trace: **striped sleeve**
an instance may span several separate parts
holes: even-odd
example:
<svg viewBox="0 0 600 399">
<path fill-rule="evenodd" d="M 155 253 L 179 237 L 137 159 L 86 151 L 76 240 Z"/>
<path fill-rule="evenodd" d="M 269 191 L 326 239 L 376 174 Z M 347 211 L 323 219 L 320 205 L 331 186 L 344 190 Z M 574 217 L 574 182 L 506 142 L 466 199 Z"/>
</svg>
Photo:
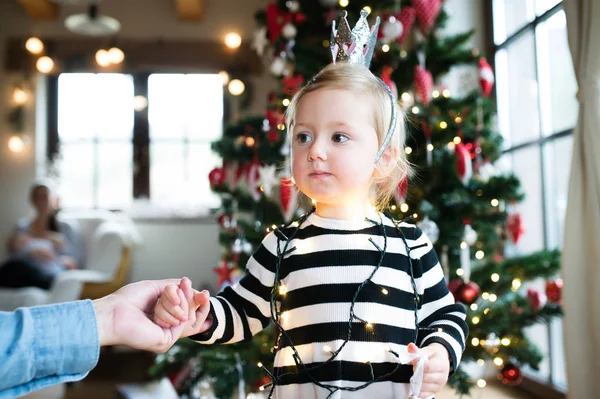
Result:
<svg viewBox="0 0 600 399">
<path fill-rule="evenodd" d="M 466 312 L 463 305 L 455 303 L 453 295 L 449 292 L 440 263 L 430 240 L 417 226 L 415 232 L 415 241 L 412 246 L 417 249 L 411 251 L 411 257 L 418 259 L 416 267 L 418 271 L 415 275 L 421 275 L 416 281 L 418 293 L 421 297 L 421 306 L 418 312 L 419 329 L 417 343 L 420 348 L 434 342 L 442 344 L 448 351 L 451 361 L 451 376 L 459 365 L 463 353 L 468 332 L 468 327 L 466 321 Z"/>
<path fill-rule="evenodd" d="M 190 336 L 192 340 L 205 344 L 222 343 L 227 344 L 250 340 L 256 334 L 265 328 L 270 323 L 270 299 L 275 273 L 277 238 L 272 232 L 263 241 L 248 261 L 245 275 L 238 283 L 226 288 L 216 296 L 210 298 L 210 311 L 213 321 L 211 328 L 203 333 Z"/>
</svg>

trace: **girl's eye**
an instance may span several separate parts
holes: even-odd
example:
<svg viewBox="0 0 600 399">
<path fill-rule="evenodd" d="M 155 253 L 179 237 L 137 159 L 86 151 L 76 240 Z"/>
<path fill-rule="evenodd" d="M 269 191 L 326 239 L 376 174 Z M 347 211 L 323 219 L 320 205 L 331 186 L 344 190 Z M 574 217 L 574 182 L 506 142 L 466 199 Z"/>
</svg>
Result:
<svg viewBox="0 0 600 399">
<path fill-rule="evenodd" d="M 311 138 L 308 134 L 304 133 L 298 133 L 296 136 L 296 140 L 300 143 L 306 143 L 311 141 Z"/>
<path fill-rule="evenodd" d="M 337 133 L 333 135 L 332 140 L 337 143 L 342 143 L 348 141 L 348 137 L 342 134 L 338 133 Z"/>
</svg>

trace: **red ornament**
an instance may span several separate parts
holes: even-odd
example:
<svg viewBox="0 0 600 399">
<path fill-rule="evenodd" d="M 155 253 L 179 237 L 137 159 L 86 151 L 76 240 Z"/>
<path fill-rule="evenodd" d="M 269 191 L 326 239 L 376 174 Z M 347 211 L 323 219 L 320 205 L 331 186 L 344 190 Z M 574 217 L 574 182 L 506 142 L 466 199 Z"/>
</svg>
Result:
<svg viewBox="0 0 600 399">
<path fill-rule="evenodd" d="M 455 145 L 456 161 L 456 166 L 458 175 L 463 184 L 466 185 L 468 184 L 473 174 L 472 161 L 469 152 L 465 146 L 461 141 L 460 143 Z"/>
<path fill-rule="evenodd" d="M 523 381 L 523 377 L 520 368 L 516 364 L 510 363 L 504 363 L 500 373 L 498 375 L 498 379 L 501 380 L 504 385 L 513 386 L 519 385 Z"/>
<path fill-rule="evenodd" d="M 455 296 L 456 300 L 463 303 L 467 305 L 471 305 L 473 303 L 479 298 L 480 294 L 480 289 L 478 285 L 471 281 L 463 284 L 459 286 L 456 292 Z"/>
<path fill-rule="evenodd" d="M 507 216 L 507 228 L 510 234 L 512 240 L 515 246 L 522 235 L 525 231 L 522 221 L 521 216 L 518 212 Z"/>
<path fill-rule="evenodd" d="M 459 279 L 454 279 L 449 282 L 447 286 L 449 291 L 455 296 L 455 299 L 457 299 L 456 294 L 459 288 L 463 283 L 463 281 Z"/>
<path fill-rule="evenodd" d="M 431 73 L 419 65 L 416 65 L 414 72 L 414 84 L 416 93 L 420 101 L 426 106 L 428 106 L 431 100 L 432 96 L 433 79 Z"/>
<path fill-rule="evenodd" d="M 280 141 L 280 136 L 276 129 L 270 129 L 268 133 L 267 134 L 267 139 L 270 144 L 275 144 Z"/>
<path fill-rule="evenodd" d="M 303 81 L 304 80 L 303 75 L 299 74 L 295 76 L 289 76 L 285 77 L 282 81 L 283 85 L 283 91 L 287 94 L 291 96 L 293 96 L 297 91 L 300 85 Z"/>
<path fill-rule="evenodd" d="M 222 214 L 218 217 L 218 221 L 221 227 L 224 228 L 228 228 L 230 225 L 231 218 L 230 215 Z"/>
<path fill-rule="evenodd" d="M 480 84 L 482 92 L 485 97 L 489 97 L 492 91 L 493 86 L 494 82 L 494 76 L 492 68 L 484 57 L 479 58 L 479 74 Z"/>
<path fill-rule="evenodd" d="M 559 303 L 561 302 L 563 282 L 562 279 L 557 279 L 553 280 L 546 281 L 546 295 L 549 302 L 555 303 Z"/>
<path fill-rule="evenodd" d="M 214 168 L 209 174 L 209 180 L 211 189 L 212 189 L 225 183 L 225 172 L 223 168 Z"/>
<path fill-rule="evenodd" d="M 217 286 L 220 287 L 226 282 L 232 283 L 231 282 L 231 274 L 235 268 L 229 268 L 227 260 L 224 257 L 223 259 L 220 267 L 213 268 L 213 271 L 219 276 Z"/>
<path fill-rule="evenodd" d="M 249 164 L 247 172 L 247 180 L 248 190 L 252 198 L 257 202 L 261 198 L 262 192 L 260 189 L 260 171 L 261 164 L 257 157 Z"/>
<path fill-rule="evenodd" d="M 255 389 L 259 389 L 264 386 L 270 383 L 271 383 L 271 379 L 267 376 L 266 376 L 257 380 L 254 384 Z"/>
<path fill-rule="evenodd" d="M 533 311 L 537 312 L 542 309 L 545 305 L 547 301 L 547 297 L 535 289 L 530 287 L 527 292 L 527 299 Z"/>
<path fill-rule="evenodd" d="M 273 3 L 267 6 L 265 14 L 267 23 L 268 37 L 273 45 L 279 37 L 284 26 L 287 22 L 291 22 L 293 18 L 292 13 L 283 12 L 278 8 L 277 4 Z"/>
<path fill-rule="evenodd" d="M 441 9 L 442 4 L 442 0 L 412 0 L 412 4 L 414 8 L 416 13 L 416 17 L 419 23 L 422 32 L 425 36 L 430 32 Z"/>
<path fill-rule="evenodd" d="M 287 178 L 282 178 L 280 182 L 280 203 L 283 217 L 286 222 L 290 222 L 296 209 L 298 197 L 298 192 L 291 179 Z"/>
<path fill-rule="evenodd" d="M 273 128 L 282 123 L 286 123 L 284 121 L 284 117 L 283 113 L 280 112 L 275 110 L 267 109 L 266 114 L 266 118 L 268 121 L 270 126 Z"/>
<path fill-rule="evenodd" d="M 398 99 L 398 92 L 397 87 L 394 81 L 392 80 L 391 75 L 393 71 L 393 67 L 387 65 L 383 67 L 381 77 L 382 81 L 389 87 L 393 94 L 395 99 Z"/>
<path fill-rule="evenodd" d="M 403 44 L 408 34 L 411 30 L 416 16 L 416 10 L 412 7 L 408 6 L 402 8 L 400 12 L 395 16 L 401 23 L 403 27 L 402 34 L 398 37 L 397 41 L 399 44 Z"/>
</svg>

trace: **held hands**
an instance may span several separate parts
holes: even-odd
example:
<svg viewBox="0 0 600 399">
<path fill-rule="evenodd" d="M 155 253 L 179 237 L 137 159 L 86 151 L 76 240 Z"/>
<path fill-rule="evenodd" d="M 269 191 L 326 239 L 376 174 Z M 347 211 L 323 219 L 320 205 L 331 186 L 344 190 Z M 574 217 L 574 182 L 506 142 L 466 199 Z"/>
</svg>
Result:
<svg viewBox="0 0 600 399">
<path fill-rule="evenodd" d="M 186 337 L 206 331 L 212 326 L 212 318 L 209 317 L 210 304 L 208 291 L 204 291 L 200 292 L 192 289 L 190 280 L 184 277 L 179 284 L 171 284 L 166 287 L 162 295 L 159 297 L 154 309 L 154 323 L 163 328 L 181 327 L 182 331 L 181 337 Z"/>
<path fill-rule="evenodd" d="M 425 365 L 421 390 L 418 396 L 420 398 L 428 398 L 438 393 L 447 382 L 450 370 L 450 363 L 447 349 L 442 345 L 438 343 L 432 343 L 420 349 L 421 353 L 427 355 L 428 359 Z M 418 348 L 414 343 L 410 343 L 407 348 L 408 352 L 416 355 Z M 416 358 L 413 362 L 413 366 L 416 365 Z"/>
<path fill-rule="evenodd" d="M 166 287 L 171 286 L 183 285 L 194 298 L 190 283 L 188 279 L 179 280 L 172 279 L 156 281 L 144 281 L 130 284 L 105 297 L 93 301 L 93 305 L 96 315 L 100 346 L 122 344 L 133 348 L 161 353 L 166 351 L 181 337 L 186 325 L 180 322 L 177 326 L 162 327 L 152 322 L 155 318 L 154 309 L 158 299 L 163 293 Z M 178 295 L 182 310 L 189 317 L 191 311 L 188 305 L 189 301 L 181 289 Z M 194 296 L 202 303 L 208 302 L 208 295 L 202 294 Z"/>
</svg>

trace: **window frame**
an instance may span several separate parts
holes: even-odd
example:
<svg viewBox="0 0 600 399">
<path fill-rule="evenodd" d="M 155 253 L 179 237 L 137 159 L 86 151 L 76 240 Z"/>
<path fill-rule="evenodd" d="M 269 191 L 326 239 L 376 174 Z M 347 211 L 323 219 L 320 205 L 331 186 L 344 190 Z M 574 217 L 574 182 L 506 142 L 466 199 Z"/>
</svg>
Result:
<svg viewBox="0 0 600 399">
<path fill-rule="evenodd" d="M 537 46 L 537 27 L 552 17 L 563 9 L 563 1 L 560 2 L 540 15 L 535 15 L 532 21 L 528 22 L 511 34 L 507 34 L 505 40 L 499 43 L 495 43 L 494 36 L 494 27 L 493 0 L 486 0 L 484 8 L 484 19 L 486 23 L 485 39 L 487 54 L 489 54 L 489 61 L 494 71 L 496 71 L 495 61 L 497 52 L 506 49 L 526 34 L 533 33 L 534 49 L 534 65 L 536 79 L 539 83 L 540 73 Z M 573 135 L 574 128 L 569 129 L 544 135 L 543 130 L 543 117 L 538 120 L 540 136 L 536 139 L 530 140 L 504 148 L 501 155 L 512 155 L 525 148 L 536 147 L 540 153 L 540 170 L 542 207 L 543 241 L 544 248 L 549 249 L 549 243 L 547 203 L 547 156 L 545 148 L 549 144 L 559 139 Z M 562 337 L 554 335 L 550 324 L 546 324 L 545 328 L 548 335 L 549 348 L 548 352 L 549 374 L 547 379 L 532 375 L 526 374 L 520 388 L 539 398 L 566 398 L 566 392 L 562 386 L 556 386 L 554 377 L 556 364 L 554 360 L 556 348 L 562 344 Z M 543 110 L 539 97 L 537 101 L 538 110 L 541 116 Z M 494 87 L 493 96 L 496 96 L 496 88 Z"/>
</svg>

